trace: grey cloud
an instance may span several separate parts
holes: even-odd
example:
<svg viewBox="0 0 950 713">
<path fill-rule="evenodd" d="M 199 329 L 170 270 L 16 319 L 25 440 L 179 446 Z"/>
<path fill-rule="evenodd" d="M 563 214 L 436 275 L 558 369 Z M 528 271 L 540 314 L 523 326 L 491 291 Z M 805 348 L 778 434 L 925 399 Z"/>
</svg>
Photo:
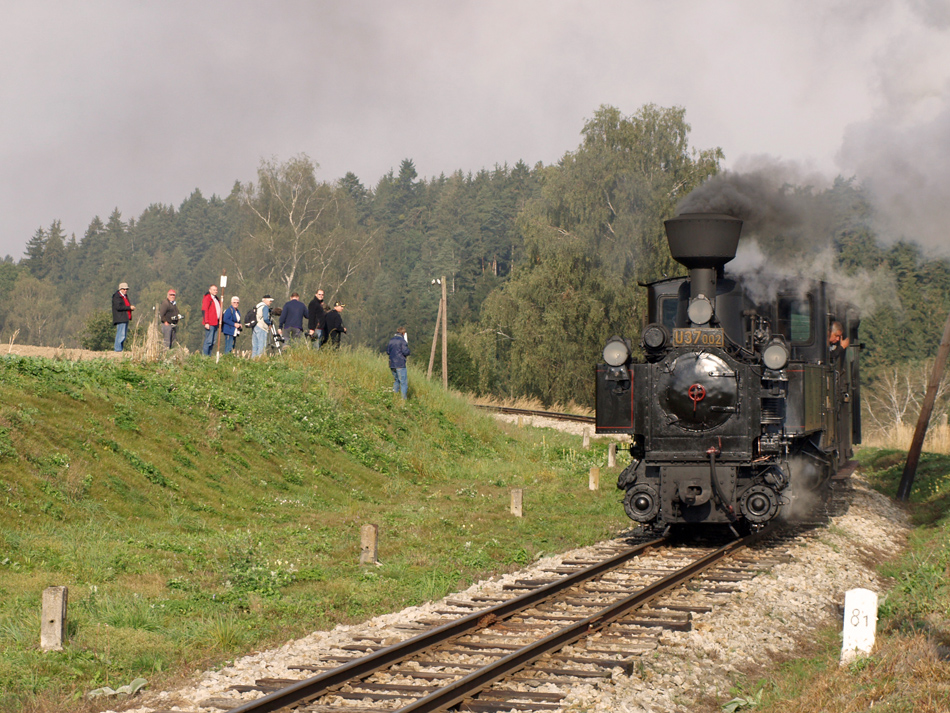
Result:
<svg viewBox="0 0 950 713">
<path fill-rule="evenodd" d="M 406 0 L 402 2 L 293 0 L 267 4 L 245 0 L 146 3 L 94 0 L 75 6 L 51 0 L 35 0 L 5 8 L 0 44 L 0 252 L 19 256 L 34 229 L 60 218 L 66 231 L 81 236 L 93 215 L 105 216 L 117 205 L 127 218 L 139 214 L 150 202 L 179 203 L 197 186 L 206 194 L 228 192 L 235 180 L 253 180 L 260 159 L 307 153 L 321 165 L 320 177 L 330 181 L 352 170 L 369 186 L 408 156 L 423 176 L 517 161 L 553 163 L 579 143 L 583 120 L 605 102 L 630 114 L 645 103 L 685 106 L 697 148 L 723 147 L 732 169 L 740 156 L 767 152 L 788 160 L 831 166 L 845 126 L 867 120 L 876 82 L 872 57 L 893 34 L 894 19 L 909 1 L 838 2 L 808 13 L 795 1 L 732 0 L 662 4 L 646 0 L 605 0 L 595 3 L 570 0 Z M 916 23 L 908 33 L 937 32 L 941 22 L 940 5 L 914 0 Z M 950 67 L 950 45 L 931 53 Z"/>
</svg>

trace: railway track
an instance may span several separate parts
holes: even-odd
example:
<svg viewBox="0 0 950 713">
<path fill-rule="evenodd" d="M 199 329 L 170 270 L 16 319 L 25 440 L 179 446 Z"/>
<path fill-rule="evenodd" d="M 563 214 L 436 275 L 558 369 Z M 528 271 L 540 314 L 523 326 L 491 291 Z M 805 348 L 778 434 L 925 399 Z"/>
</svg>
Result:
<svg viewBox="0 0 950 713">
<path fill-rule="evenodd" d="M 592 424 L 596 422 L 595 417 L 563 413 L 523 409 L 500 406 L 477 405 L 478 408 L 498 413 L 548 418 L 558 420 Z"/>
<path fill-rule="evenodd" d="M 417 622 L 404 640 L 394 644 L 380 639 L 360 639 L 312 662 L 291 667 L 311 676 L 300 680 L 258 679 L 253 686 L 232 687 L 237 692 L 259 691 L 266 695 L 231 709 L 233 713 L 291 710 L 325 713 L 425 712 L 452 709 L 482 712 L 518 710 L 542 711 L 559 709 L 573 686 L 609 678 L 618 667 L 629 672 L 643 653 L 654 649 L 663 631 L 690 629 L 692 613 L 711 611 L 717 597 L 729 596 L 742 581 L 784 559 L 756 546 L 764 539 L 780 536 L 770 529 L 723 545 L 679 545 L 660 539 L 600 548 L 597 558 L 568 560 L 538 578 L 510 583 L 503 594 L 448 601 L 438 618 Z"/>
</svg>

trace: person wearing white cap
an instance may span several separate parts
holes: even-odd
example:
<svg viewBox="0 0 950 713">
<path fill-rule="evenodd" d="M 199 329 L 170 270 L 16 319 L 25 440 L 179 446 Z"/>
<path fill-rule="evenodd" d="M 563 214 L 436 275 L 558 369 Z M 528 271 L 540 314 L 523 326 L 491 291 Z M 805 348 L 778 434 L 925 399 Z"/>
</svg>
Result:
<svg viewBox="0 0 950 713">
<path fill-rule="evenodd" d="M 129 287 L 127 283 L 123 282 L 119 284 L 117 292 L 113 294 L 112 303 L 113 322 L 116 328 L 116 334 L 114 346 L 114 352 L 122 352 L 127 335 L 131 314 L 135 307 L 130 302 L 128 298 L 128 291 Z"/>
<path fill-rule="evenodd" d="M 177 294 L 175 289 L 169 289 L 167 293 L 167 298 L 161 303 L 160 310 L 160 320 L 162 324 L 163 336 L 163 342 L 166 348 L 172 348 L 176 336 L 177 326 L 181 316 L 176 300 Z"/>
<path fill-rule="evenodd" d="M 255 308 L 256 312 L 255 326 L 252 331 L 252 358 L 257 358 L 263 355 L 266 345 L 270 327 L 273 322 L 271 315 L 271 307 L 273 303 L 273 298 L 270 294 L 265 294 Z"/>
</svg>

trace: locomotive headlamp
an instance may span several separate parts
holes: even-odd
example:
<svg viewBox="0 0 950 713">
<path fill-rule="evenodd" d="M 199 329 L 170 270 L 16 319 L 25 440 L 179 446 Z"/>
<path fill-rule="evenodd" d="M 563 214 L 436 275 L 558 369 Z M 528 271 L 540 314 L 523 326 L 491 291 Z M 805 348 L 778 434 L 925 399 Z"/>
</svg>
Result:
<svg viewBox="0 0 950 713">
<path fill-rule="evenodd" d="M 609 365 L 615 367 L 623 365 L 629 357 L 630 352 L 625 342 L 621 337 L 615 336 L 610 339 L 605 346 L 603 352 L 604 361 Z"/>
<path fill-rule="evenodd" d="M 713 307 L 709 300 L 705 297 L 701 295 L 691 301 L 687 310 L 687 315 L 691 322 L 695 324 L 705 324 L 709 322 L 713 314 Z"/>
<path fill-rule="evenodd" d="M 789 352 L 787 347 L 783 341 L 774 338 L 765 348 L 762 352 L 762 360 L 767 369 L 778 370 L 782 369 L 787 365 L 789 358 Z"/>
<path fill-rule="evenodd" d="M 642 343 L 647 349 L 654 350 L 660 349 L 666 345 L 669 339 L 669 334 L 663 325 L 655 323 L 647 325 L 642 334 Z"/>
</svg>

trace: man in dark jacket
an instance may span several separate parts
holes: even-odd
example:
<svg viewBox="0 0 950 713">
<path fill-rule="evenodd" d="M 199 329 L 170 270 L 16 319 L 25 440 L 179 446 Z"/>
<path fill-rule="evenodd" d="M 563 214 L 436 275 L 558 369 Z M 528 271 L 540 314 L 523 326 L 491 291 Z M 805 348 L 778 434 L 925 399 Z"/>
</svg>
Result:
<svg viewBox="0 0 950 713">
<path fill-rule="evenodd" d="M 333 309 L 326 312 L 323 340 L 323 344 L 329 340 L 333 348 L 339 348 L 341 335 L 346 332 L 342 318 L 342 312 L 345 305 L 339 302 L 335 302 Z"/>
<path fill-rule="evenodd" d="M 407 391 L 408 387 L 406 358 L 411 354 L 406 338 L 406 331 L 405 327 L 398 327 L 394 336 L 390 340 L 387 347 L 387 351 L 389 358 L 389 365 L 394 378 L 394 393 L 401 392 L 403 400 L 407 399 Z"/>
<path fill-rule="evenodd" d="M 325 294 L 323 289 L 318 289 L 315 294 L 315 298 L 308 304 L 308 334 L 318 350 L 322 342 L 322 336 L 324 331 L 326 310 L 324 304 L 324 298 Z"/>
<path fill-rule="evenodd" d="M 116 334 L 114 346 L 114 352 L 122 352 L 127 335 L 128 327 L 132 312 L 135 308 L 130 302 L 127 295 L 129 287 L 127 283 L 123 282 L 119 286 L 117 292 L 113 294 L 112 301 L 112 306 L 113 322 L 116 328 Z"/>
<path fill-rule="evenodd" d="M 292 342 L 302 335 L 304 319 L 308 318 L 308 311 L 307 307 L 299 298 L 299 293 L 295 292 L 291 294 L 291 299 L 283 307 L 280 316 L 278 334 L 284 336 L 284 327 L 289 330 L 289 338 Z"/>
<path fill-rule="evenodd" d="M 163 337 L 163 342 L 166 348 L 171 348 L 174 342 L 177 331 L 177 325 L 180 320 L 181 316 L 176 299 L 177 297 L 176 290 L 170 289 L 167 294 L 167 298 L 161 303 L 160 310 L 160 320 L 162 325 Z"/>
</svg>

